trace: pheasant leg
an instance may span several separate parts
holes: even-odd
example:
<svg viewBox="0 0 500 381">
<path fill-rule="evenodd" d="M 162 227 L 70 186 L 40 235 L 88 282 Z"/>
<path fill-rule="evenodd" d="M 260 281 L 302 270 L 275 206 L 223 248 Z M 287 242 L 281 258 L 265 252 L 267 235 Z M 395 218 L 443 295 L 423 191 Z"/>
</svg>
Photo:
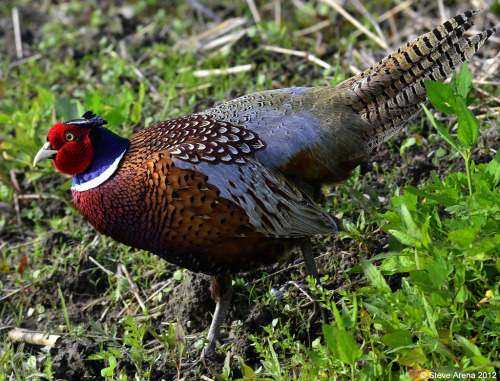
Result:
<svg viewBox="0 0 500 381">
<path fill-rule="evenodd" d="M 215 354 L 215 347 L 219 337 L 220 329 L 228 310 L 232 297 L 233 290 L 232 285 L 232 280 L 229 275 L 211 276 L 211 295 L 216 303 L 216 307 L 210 327 L 207 339 L 209 340 L 204 349 L 202 354 L 202 358 L 213 358 Z"/>
<path fill-rule="evenodd" d="M 312 243 L 310 238 L 305 238 L 301 243 L 300 249 L 304 258 L 306 273 L 311 276 L 315 279 L 317 285 L 321 285 L 319 273 L 317 269 L 312 249 Z M 328 323 L 328 319 L 326 311 L 319 303 L 318 301 L 315 301 L 314 306 L 314 311 L 312 317 L 313 319 L 317 314 L 319 309 L 324 323 Z"/>
</svg>

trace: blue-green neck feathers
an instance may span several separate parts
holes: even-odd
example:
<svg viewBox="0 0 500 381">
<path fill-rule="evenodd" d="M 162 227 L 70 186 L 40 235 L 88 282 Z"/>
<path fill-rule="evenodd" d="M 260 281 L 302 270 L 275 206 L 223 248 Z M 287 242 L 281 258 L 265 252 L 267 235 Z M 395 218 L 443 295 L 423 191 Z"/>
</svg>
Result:
<svg viewBox="0 0 500 381">
<path fill-rule="evenodd" d="M 93 151 L 93 158 L 89 167 L 83 172 L 74 176 L 73 179 L 72 190 L 84 191 L 98 186 L 107 180 L 116 170 L 120 161 L 127 149 L 130 143 L 128 139 L 123 138 L 103 127 L 97 127 L 92 130 L 90 134 L 90 139 L 92 143 Z"/>
</svg>

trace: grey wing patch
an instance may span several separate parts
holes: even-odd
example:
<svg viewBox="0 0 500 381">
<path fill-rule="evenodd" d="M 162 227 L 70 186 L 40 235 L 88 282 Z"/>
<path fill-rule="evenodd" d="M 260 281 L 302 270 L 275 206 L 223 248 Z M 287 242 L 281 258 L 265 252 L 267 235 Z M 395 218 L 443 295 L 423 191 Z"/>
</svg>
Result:
<svg viewBox="0 0 500 381">
<path fill-rule="evenodd" d="M 248 158 L 245 165 L 230 164 L 213 166 L 202 162 L 195 166 L 179 161 L 175 164 L 184 168 L 189 168 L 208 175 L 208 181 L 219 189 L 222 197 L 229 199 L 242 207 L 249 217 L 250 223 L 263 233 L 270 236 L 281 237 L 300 237 L 321 234 L 329 234 L 337 232 L 337 224 L 332 216 L 322 211 L 308 196 L 276 174 L 266 168 L 254 158 Z"/>
<path fill-rule="evenodd" d="M 268 235 L 283 237 L 293 237 L 304 236 L 336 232 L 336 223 L 312 201 L 295 187 L 288 183 L 282 178 L 255 161 L 251 161 L 245 166 L 239 167 L 239 185 L 237 189 L 230 189 L 233 197 L 243 198 L 247 212 L 258 227 Z"/>
</svg>

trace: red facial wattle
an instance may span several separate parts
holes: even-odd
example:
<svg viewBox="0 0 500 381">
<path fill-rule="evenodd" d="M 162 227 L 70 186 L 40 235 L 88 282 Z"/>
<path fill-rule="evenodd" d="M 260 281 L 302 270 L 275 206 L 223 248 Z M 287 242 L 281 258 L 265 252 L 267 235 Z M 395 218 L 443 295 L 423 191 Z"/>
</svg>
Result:
<svg viewBox="0 0 500 381">
<path fill-rule="evenodd" d="M 84 172 L 91 163 L 93 154 L 93 148 L 90 140 L 89 135 L 91 129 L 87 128 L 82 128 L 72 125 L 66 125 L 62 123 L 56 123 L 50 130 L 48 134 L 48 140 L 52 148 L 58 151 L 53 163 L 57 170 L 63 173 L 74 175 Z"/>
</svg>

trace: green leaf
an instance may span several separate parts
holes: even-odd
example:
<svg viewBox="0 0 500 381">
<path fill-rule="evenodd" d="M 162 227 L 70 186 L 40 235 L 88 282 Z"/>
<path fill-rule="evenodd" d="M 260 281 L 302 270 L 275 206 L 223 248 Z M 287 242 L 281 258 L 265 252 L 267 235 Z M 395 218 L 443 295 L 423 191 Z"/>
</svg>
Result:
<svg viewBox="0 0 500 381">
<path fill-rule="evenodd" d="M 444 188 L 443 182 L 437 176 L 434 172 L 431 172 L 431 176 L 433 180 L 434 183 L 439 191 L 442 191 Z"/>
<path fill-rule="evenodd" d="M 331 351 L 335 358 L 339 359 L 340 355 L 337 346 L 337 338 L 339 330 L 335 327 L 329 324 L 323 324 L 322 329 L 323 329 L 323 333 L 328 347 Z"/>
<path fill-rule="evenodd" d="M 480 367 L 481 371 L 484 375 L 485 372 L 490 372 L 495 374 L 498 375 L 498 372 L 495 372 L 495 366 L 498 367 L 498 363 L 497 362 L 494 367 L 489 359 L 482 356 L 474 356 L 470 358 L 474 366 L 478 368 Z M 490 364 L 492 365 L 491 366 L 487 366 L 485 367 L 486 364 Z"/>
<path fill-rule="evenodd" d="M 141 82 L 139 88 L 139 103 L 143 103 L 145 95 L 145 89 L 144 82 Z"/>
<path fill-rule="evenodd" d="M 421 287 L 422 289 L 427 290 L 435 289 L 433 281 L 429 273 L 423 270 L 415 270 L 410 272 L 410 279 L 412 283 L 416 285 Z"/>
<path fill-rule="evenodd" d="M 428 215 L 426 218 L 426 221 L 422 224 L 421 229 L 421 236 L 422 234 L 421 242 L 422 246 L 428 249 L 429 249 L 432 244 L 432 234 L 430 233 L 431 229 L 431 225 L 432 215 Z"/>
<path fill-rule="evenodd" d="M 141 83 L 139 87 L 139 99 L 138 101 L 134 103 L 132 110 L 131 116 L 130 117 L 132 122 L 136 124 L 140 122 L 141 118 L 142 107 L 145 94 L 144 83 Z"/>
<path fill-rule="evenodd" d="M 115 357 L 114 356 L 110 356 L 108 361 L 110 366 L 107 368 L 105 368 L 101 369 L 101 376 L 104 377 L 112 377 L 113 375 L 114 370 L 117 364 L 117 361 Z"/>
<path fill-rule="evenodd" d="M 175 342 L 177 345 L 179 359 L 181 359 L 185 350 L 185 333 L 181 324 L 177 323 L 176 325 L 175 323 L 174 334 L 174 338 Z"/>
<path fill-rule="evenodd" d="M 372 263 L 362 256 L 361 257 L 361 264 L 364 271 L 370 283 L 373 287 L 390 289 L 390 288 L 381 273 Z"/>
<path fill-rule="evenodd" d="M 415 263 L 414 258 L 407 255 L 393 255 L 383 261 L 380 267 L 380 271 L 381 271 L 385 274 L 391 274 L 404 272 L 408 272 L 415 269 Z"/>
<path fill-rule="evenodd" d="M 89 109 L 93 111 L 94 113 L 98 115 L 102 115 L 103 109 L 102 101 L 100 96 L 98 92 L 96 91 L 95 91 L 91 93 L 86 93 L 86 102 L 90 107 Z"/>
<path fill-rule="evenodd" d="M 412 211 L 416 210 L 416 209 L 418 202 L 418 197 L 410 193 L 404 192 L 403 196 L 399 196 L 391 197 L 390 201 L 390 205 L 391 205 L 393 209 L 400 209 L 402 204 L 404 204 L 407 206 L 408 210 L 412 210 Z"/>
<path fill-rule="evenodd" d="M 458 123 L 458 138 L 462 145 L 468 147 L 473 146 L 476 142 L 478 137 L 480 125 L 477 119 L 467 107 L 466 102 L 460 97 L 456 95 L 456 111 Z"/>
<path fill-rule="evenodd" d="M 183 277 L 183 271 L 178 269 L 174 272 L 173 276 L 176 281 L 181 281 Z"/>
<path fill-rule="evenodd" d="M 333 324 L 337 324 L 336 325 L 339 330 L 345 330 L 345 328 L 343 324 L 343 319 L 342 319 L 339 311 L 335 303 L 336 302 L 331 302 L 330 305 L 331 311 L 333 312 L 335 319 Z"/>
<path fill-rule="evenodd" d="M 37 88 L 38 95 L 37 97 L 39 101 L 41 106 L 43 107 L 46 105 L 52 105 L 56 103 L 56 99 L 55 95 L 51 92 L 41 87 Z"/>
<path fill-rule="evenodd" d="M 431 293 L 431 299 L 434 306 L 442 307 L 446 307 L 450 306 L 451 294 L 447 291 L 443 291 L 437 290 Z"/>
<path fill-rule="evenodd" d="M 419 347 L 411 350 L 408 355 L 400 357 L 397 362 L 401 365 L 405 366 L 412 367 L 416 365 L 424 365 L 428 360 L 423 348 Z"/>
<path fill-rule="evenodd" d="M 409 346 L 413 344 L 412 339 L 412 333 L 408 330 L 401 330 L 389 333 L 388 333 L 381 336 L 380 340 L 386 345 L 392 348 L 404 347 Z"/>
<path fill-rule="evenodd" d="M 497 234 L 492 237 L 488 236 L 474 243 L 473 247 L 467 252 L 471 256 L 476 256 L 480 254 L 483 256 L 483 260 L 487 260 L 491 259 L 491 255 L 484 255 L 490 252 L 495 253 L 494 249 L 495 250 L 500 251 L 500 235 Z M 479 258 L 475 257 L 474 260 L 479 260 Z"/>
<path fill-rule="evenodd" d="M 323 369 L 327 367 L 328 363 L 328 357 L 317 351 L 313 350 L 309 351 L 309 355 L 311 359 L 315 366 L 321 369 Z"/>
<path fill-rule="evenodd" d="M 423 337 L 421 339 L 422 343 L 426 346 L 432 348 L 432 352 L 440 355 L 449 359 L 454 360 L 456 359 L 456 355 L 445 345 L 443 343 L 440 338 L 436 338 L 432 330 L 427 327 L 422 327 L 421 332 L 423 333 Z"/>
<path fill-rule="evenodd" d="M 4 113 L 0 113 L 0 123 L 4 124 L 11 123 L 12 117 L 13 116 Z"/>
<path fill-rule="evenodd" d="M 446 206 L 450 206 L 455 204 L 455 200 L 451 198 L 446 197 L 423 191 L 419 189 L 411 187 L 403 189 L 407 192 L 413 194 L 417 196 L 429 199 L 437 202 Z M 442 187 L 442 182 L 441 185 Z"/>
<path fill-rule="evenodd" d="M 363 353 L 360 349 L 357 343 L 349 332 L 345 331 L 339 331 L 337 335 L 337 343 L 338 351 L 340 356 L 340 360 L 345 363 L 353 365 L 361 357 Z"/>
<path fill-rule="evenodd" d="M 467 355 L 467 356 L 471 357 L 478 356 L 480 357 L 482 355 L 481 352 L 478 347 L 466 338 L 460 335 L 456 334 L 455 333 L 455 337 L 457 341 L 463 349 Z"/>
<path fill-rule="evenodd" d="M 359 381 L 369 381 L 374 380 L 377 378 L 375 376 L 374 365 L 367 363 L 363 368 L 359 377 Z"/>
<path fill-rule="evenodd" d="M 115 126 L 117 127 L 121 125 L 126 119 L 126 114 L 125 114 L 118 109 L 111 110 L 113 111 L 107 113 L 104 118 L 107 120 L 110 125 L 111 126 Z"/>
<path fill-rule="evenodd" d="M 418 225 L 414 222 L 408 209 L 405 203 L 401 204 L 401 216 L 404 224 L 407 230 L 407 233 L 419 241 L 421 240 L 422 236 L 421 231 Z"/>
<path fill-rule="evenodd" d="M 461 287 L 460 287 L 454 296 L 453 299 L 455 303 L 464 303 L 467 299 L 467 291 L 465 287 L 463 286 Z"/>
<path fill-rule="evenodd" d="M 449 134 L 445 126 L 439 121 L 435 119 L 426 107 L 422 104 L 424 111 L 431 122 L 441 136 L 452 146 L 459 152 L 463 152 L 458 141 Z"/>
<path fill-rule="evenodd" d="M 390 234 L 388 238 L 389 249 L 390 251 L 399 252 L 400 254 L 405 247 L 394 235 Z M 386 269 L 382 270 L 385 271 L 389 271 Z"/>
<path fill-rule="evenodd" d="M 416 138 L 414 137 L 410 137 L 403 142 L 400 147 L 400 154 L 403 155 L 405 150 L 410 147 L 416 144 Z"/>
<path fill-rule="evenodd" d="M 451 274 L 453 270 L 452 264 L 448 261 L 439 253 L 434 253 L 434 263 L 428 268 L 428 272 L 433 284 L 438 288 L 440 288 L 446 280 L 449 274 Z"/>
<path fill-rule="evenodd" d="M 84 114 L 79 114 L 79 113 L 75 115 L 75 111 L 76 105 L 78 101 L 71 99 L 67 97 L 60 97 L 55 104 L 56 113 L 58 117 L 58 119 L 63 120 L 67 120 L 74 119 Z"/>
<path fill-rule="evenodd" d="M 454 106 L 455 97 L 453 91 L 451 87 L 442 83 L 428 80 L 425 80 L 424 83 L 429 99 L 435 108 L 447 114 L 455 114 L 455 104 Z"/>
<path fill-rule="evenodd" d="M 498 150 L 491 162 L 486 166 L 485 170 L 493 176 L 493 187 L 497 186 L 499 184 L 500 180 L 500 150 Z"/>
<path fill-rule="evenodd" d="M 458 205 L 455 205 L 445 208 L 445 211 L 449 212 L 451 214 L 458 214 L 456 215 L 462 214 L 468 211 L 468 208 L 462 203 Z"/>
<path fill-rule="evenodd" d="M 325 336 L 326 344 L 334 353 L 337 349 L 337 338 L 338 328 L 333 326 L 329 324 L 323 324 L 323 335 Z"/>
<path fill-rule="evenodd" d="M 249 366 L 245 364 L 243 364 L 242 368 L 241 366 L 241 371 L 244 378 L 245 379 L 253 379 L 254 377 L 254 373 L 253 369 Z"/>
<path fill-rule="evenodd" d="M 471 227 L 466 229 L 461 229 L 449 232 L 448 234 L 448 238 L 452 241 L 457 243 L 458 244 L 463 248 L 467 248 L 475 241 L 477 236 L 477 232 L 475 228 Z"/>
<path fill-rule="evenodd" d="M 414 381 L 414 378 L 408 374 L 408 372 L 404 374 L 399 376 L 399 377 L 398 381 Z"/>
<path fill-rule="evenodd" d="M 397 230 L 391 229 L 387 231 L 394 236 L 397 240 L 406 245 L 411 246 L 419 247 L 421 243 L 420 239 L 416 238 L 413 236 L 404 232 L 403 232 Z"/>
<path fill-rule="evenodd" d="M 463 62 L 460 72 L 457 77 L 457 88 L 459 93 L 463 99 L 466 99 L 469 93 L 469 91 L 472 86 L 471 74 L 468 68 L 467 62 Z"/>
<path fill-rule="evenodd" d="M 138 102 L 135 102 L 133 106 L 130 118 L 132 122 L 136 124 L 140 122 L 141 118 L 142 106 L 142 104 Z"/>
</svg>

